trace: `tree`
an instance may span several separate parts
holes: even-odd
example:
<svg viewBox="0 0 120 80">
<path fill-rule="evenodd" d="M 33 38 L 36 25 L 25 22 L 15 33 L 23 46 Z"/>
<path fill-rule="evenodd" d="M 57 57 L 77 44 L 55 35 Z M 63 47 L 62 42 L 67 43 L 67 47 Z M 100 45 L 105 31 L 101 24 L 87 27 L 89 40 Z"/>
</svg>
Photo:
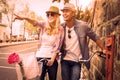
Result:
<svg viewBox="0 0 120 80">
<path fill-rule="evenodd" d="M 52 2 L 61 2 L 61 0 L 52 0 Z M 64 0 L 64 4 L 67 3 L 69 3 L 70 0 Z"/>
<path fill-rule="evenodd" d="M 6 14 L 8 25 L 9 26 L 11 30 L 10 35 L 10 40 L 12 37 L 12 23 L 14 10 L 15 5 L 14 1 L 15 2 L 14 0 L 1 0 L 0 2 L 3 7 L 2 8 L 2 13 Z"/>
</svg>

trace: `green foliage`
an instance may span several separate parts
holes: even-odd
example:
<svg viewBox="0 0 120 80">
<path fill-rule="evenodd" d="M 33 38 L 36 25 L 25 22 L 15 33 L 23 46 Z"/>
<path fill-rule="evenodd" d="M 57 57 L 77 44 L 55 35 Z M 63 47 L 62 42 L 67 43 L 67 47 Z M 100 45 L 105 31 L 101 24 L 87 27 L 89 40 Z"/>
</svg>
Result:
<svg viewBox="0 0 120 80">
<path fill-rule="evenodd" d="M 61 0 L 52 0 L 52 2 L 61 2 Z M 69 3 L 70 0 L 64 0 L 64 4 L 67 3 Z"/>
<path fill-rule="evenodd" d="M 58 1 L 56 0 L 52 0 L 52 2 Z"/>
<path fill-rule="evenodd" d="M 6 0 L 1 0 L 0 2 L 0 6 L 2 9 L 2 11 L 0 11 L 1 12 L 5 14 L 9 13 L 8 12 L 8 8 L 9 6 Z"/>
<path fill-rule="evenodd" d="M 52 2 L 56 2 L 54 1 L 60 2 L 62 0 L 52 0 Z"/>
<path fill-rule="evenodd" d="M 33 25 L 26 21 L 25 20 L 24 25 L 27 30 L 29 35 L 36 34 L 38 34 L 37 29 L 37 27 L 33 26 Z M 43 19 L 41 17 L 37 17 L 35 14 L 35 12 L 31 11 L 32 12 L 28 12 L 30 13 L 26 15 L 29 16 L 34 19 L 39 20 Z"/>
<path fill-rule="evenodd" d="M 64 4 L 67 3 L 69 3 L 69 0 L 64 0 Z"/>
<path fill-rule="evenodd" d="M 76 19 L 82 20 L 87 22 L 90 23 L 91 21 L 92 14 L 91 9 L 90 11 L 87 7 L 85 10 L 86 11 L 77 10 L 76 14 L 75 18 L 76 16 Z"/>
</svg>

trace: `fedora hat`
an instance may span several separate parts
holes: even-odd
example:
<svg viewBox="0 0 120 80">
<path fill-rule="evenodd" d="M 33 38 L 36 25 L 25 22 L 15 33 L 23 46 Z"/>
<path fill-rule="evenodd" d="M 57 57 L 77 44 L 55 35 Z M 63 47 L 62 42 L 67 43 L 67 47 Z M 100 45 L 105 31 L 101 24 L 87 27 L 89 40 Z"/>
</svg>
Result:
<svg viewBox="0 0 120 80">
<path fill-rule="evenodd" d="M 51 12 L 56 13 L 60 15 L 58 7 L 54 6 L 52 6 L 45 12 L 47 13 Z"/>
</svg>

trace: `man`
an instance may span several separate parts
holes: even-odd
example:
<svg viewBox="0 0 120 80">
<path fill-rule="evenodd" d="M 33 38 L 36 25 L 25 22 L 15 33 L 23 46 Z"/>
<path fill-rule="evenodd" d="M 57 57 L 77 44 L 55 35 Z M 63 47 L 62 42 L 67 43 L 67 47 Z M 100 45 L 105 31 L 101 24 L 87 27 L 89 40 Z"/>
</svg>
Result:
<svg viewBox="0 0 120 80">
<path fill-rule="evenodd" d="M 75 7 L 74 5 L 70 3 L 66 3 L 61 11 L 64 13 L 62 15 L 65 22 L 65 23 L 62 24 L 63 28 L 64 28 L 65 34 L 61 50 L 62 55 L 61 58 L 61 68 L 62 80 L 79 80 L 80 76 L 80 72 L 81 68 L 80 62 L 79 64 L 78 61 L 80 58 L 83 59 L 88 59 L 89 57 L 89 50 L 87 41 L 87 37 L 88 37 L 94 41 L 95 41 L 98 46 L 103 50 L 104 53 L 105 51 L 105 49 L 103 45 L 101 40 L 100 39 L 92 30 L 88 25 L 86 22 L 80 21 L 76 19 L 75 18 Z M 90 64 L 88 62 L 86 65 L 88 69 L 90 68 Z"/>
</svg>

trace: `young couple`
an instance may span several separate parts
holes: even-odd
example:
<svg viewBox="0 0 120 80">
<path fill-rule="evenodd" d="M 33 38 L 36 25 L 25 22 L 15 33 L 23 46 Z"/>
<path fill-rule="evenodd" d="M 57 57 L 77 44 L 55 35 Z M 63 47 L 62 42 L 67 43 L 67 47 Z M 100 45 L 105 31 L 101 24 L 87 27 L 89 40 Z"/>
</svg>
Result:
<svg viewBox="0 0 120 80">
<path fill-rule="evenodd" d="M 37 59 L 47 58 L 48 60 L 48 61 L 42 68 L 42 72 L 40 78 L 40 80 L 44 80 L 46 70 L 48 71 L 49 79 L 50 80 L 56 80 L 58 65 L 57 58 L 56 60 L 57 55 L 61 52 L 61 70 L 62 80 L 79 80 L 81 67 L 80 63 L 78 63 L 78 59 L 80 58 L 87 59 L 89 58 L 89 50 L 87 41 L 87 37 L 88 37 L 94 41 L 95 41 L 98 46 L 105 52 L 105 49 L 103 44 L 99 37 L 98 37 L 88 25 L 87 23 L 79 20 L 75 19 L 75 7 L 74 5 L 70 3 L 66 3 L 62 9 L 61 8 L 63 18 L 65 22 L 61 24 L 60 21 L 60 15 L 59 10 L 56 6 L 52 6 L 46 11 L 47 21 L 36 21 L 36 20 L 25 17 L 22 17 L 15 14 L 16 18 L 14 19 L 22 20 L 26 20 L 30 23 L 34 25 L 34 26 L 41 27 L 40 38 L 39 42 L 40 48 L 39 46 L 39 51 L 36 55 Z M 90 66 L 90 64 L 89 63 L 85 65 L 87 66 L 88 70 Z"/>
</svg>

